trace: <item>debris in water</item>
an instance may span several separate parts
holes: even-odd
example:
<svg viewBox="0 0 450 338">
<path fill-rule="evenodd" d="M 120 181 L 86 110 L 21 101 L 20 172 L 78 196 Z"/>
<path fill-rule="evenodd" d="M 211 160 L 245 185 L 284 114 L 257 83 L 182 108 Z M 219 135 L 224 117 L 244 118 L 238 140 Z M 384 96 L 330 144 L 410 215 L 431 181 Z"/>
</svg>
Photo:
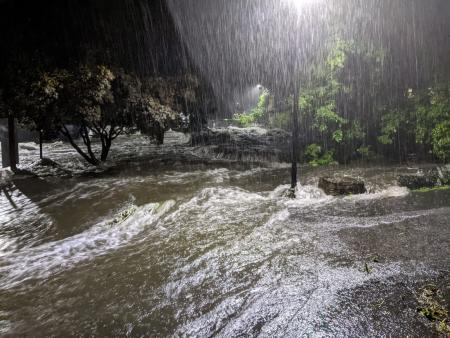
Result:
<svg viewBox="0 0 450 338">
<path fill-rule="evenodd" d="M 291 188 L 287 190 L 286 190 L 283 195 L 283 197 L 289 198 L 291 199 L 295 199 L 296 195 L 295 192 L 295 188 Z"/>
<path fill-rule="evenodd" d="M 137 211 L 137 207 L 134 205 L 133 205 L 128 208 L 122 211 L 112 220 L 111 224 L 117 224 L 122 222 L 129 218 L 132 215 Z"/>
</svg>

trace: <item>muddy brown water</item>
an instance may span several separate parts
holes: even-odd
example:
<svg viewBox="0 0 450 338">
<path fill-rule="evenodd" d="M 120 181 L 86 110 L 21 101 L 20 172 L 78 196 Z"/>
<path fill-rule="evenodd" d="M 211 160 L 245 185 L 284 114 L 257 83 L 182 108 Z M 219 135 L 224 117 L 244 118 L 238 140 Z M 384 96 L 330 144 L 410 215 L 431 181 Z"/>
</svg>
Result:
<svg viewBox="0 0 450 338">
<path fill-rule="evenodd" d="M 301 168 L 302 183 L 294 200 L 283 198 L 282 193 L 289 178 L 289 168 L 281 165 L 263 166 L 216 163 L 187 165 L 175 162 L 156 165 L 145 163 L 128 164 L 98 177 L 59 178 L 55 177 L 15 179 L 0 196 L 0 336 L 64 337 L 69 336 L 199 336 L 326 337 L 370 336 L 437 337 L 434 325 L 417 313 L 417 294 L 425 283 L 448 283 L 450 266 L 450 190 L 416 194 L 395 186 L 395 175 L 408 169 L 394 167 L 338 168 L 332 170 L 363 177 L 371 192 L 360 196 L 327 197 L 317 187 L 317 177 L 323 173 L 319 170 Z"/>
</svg>

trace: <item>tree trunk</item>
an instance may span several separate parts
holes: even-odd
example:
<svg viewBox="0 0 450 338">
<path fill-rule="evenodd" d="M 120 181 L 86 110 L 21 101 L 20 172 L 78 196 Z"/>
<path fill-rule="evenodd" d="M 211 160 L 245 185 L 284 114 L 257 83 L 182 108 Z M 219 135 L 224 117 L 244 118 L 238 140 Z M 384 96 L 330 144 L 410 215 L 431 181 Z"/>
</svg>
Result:
<svg viewBox="0 0 450 338">
<path fill-rule="evenodd" d="M 157 128 L 156 133 L 156 139 L 158 144 L 161 145 L 164 143 L 164 134 L 165 132 L 163 128 Z"/>
<path fill-rule="evenodd" d="M 40 156 L 41 161 L 43 158 L 43 131 L 41 130 L 39 130 L 39 142 Z"/>
<path fill-rule="evenodd" d="M 15 172 L 17 169 L 17 162 L 18 158 L 16 150 L 16 133 L 15 129 L 14 116 L 10 115 L 8 117 L 8 134 L 9 148 L 10 166 L 12 171 Z"/>
<path fill-rule="evenodd" d="M 109 137 L 105 137 L 107 138 L 102 142 L 102 144 L 101 161 L 104 162 L 106 161 L 109 153 L 112 141 L 111 140 Z"/>
<path fill-rule="evenodd" d="M 294 94 L 294 98 L 292 114 L 292 157 L 291 180 L 291 189 L 295 189 L 297 185 L 298 178 L 297 177 L 297 167 L 299 147 L 298 140 L 299 136 L 298 113 L 299 90 L 296 87 Z"/>
<path fill-rule="evenodd" d="M 96 163 L 99 164 L 99 161 L 97 160 L 95 155 L 92 150 L 90 137 L 89 134 L 89 130 L 85 127 L 87 126 L 82 126 L 80 130 L 80 134 L 82 137 L 84 143 L 88 152 L 89 157 Z"/>
</svg>

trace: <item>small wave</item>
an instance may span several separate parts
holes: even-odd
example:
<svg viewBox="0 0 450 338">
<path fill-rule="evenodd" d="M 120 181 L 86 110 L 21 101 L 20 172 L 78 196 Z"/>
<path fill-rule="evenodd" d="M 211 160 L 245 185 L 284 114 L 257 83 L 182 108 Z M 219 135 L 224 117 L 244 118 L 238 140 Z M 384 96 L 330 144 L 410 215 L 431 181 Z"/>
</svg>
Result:
<svg viewBox="0 0 450 338">
<path fill-rule="evenodd" d="M 372 193 L 368 193 L 357 195 L 353 195 L 344 197 L 345 200 L 371 200 L 388 198 L 397 197 L 404 197 L 408 195 L 409 195 L 409 190 L 407 188 L 403 187 L 396 186 L 392 186 L 383 190 Z"/>
<path fill-rule="evenodd" d="M 169 183 L 174 184 L 189 184 L 196 180 L 204 180 L 206 179 L 211 180 L 215 183 L 221 183 L 229 179 L 229 175 L 230 171 L 225 168 L 220 168 L 218 169 L 205 170 L 203 171 L 199 170 L 186 172 L 174 172 L 168 173 L 159 178 L 157 184 L 162 185 Z"/>
<path fill-rule="evenodd" d="M 440 214 L 448 214 L 450 208 L 441 208 L 439 209 L 424 210 L 412 211 L 408 211 L 395 213 L 384 215 L 368 217 L 356 217 L 352 216 L 348 217 L 342 216 L 328 216 L 324 215 L 315 225 L 328 229 L 355 228 L 368 228 L 381 225 L 389 225 L 433 215 Z"/>
<path fill-rule="evenodd" d="M 315 186 L 309 185 L 298 185 L 295 190 L 295 198 L 290 199 L 285 196 L 290 188 L 290 185 L 282 185 L 277 187 L 274 191 L 270 192 L 269 198 L 279 200 L 281 197 L 281 201 L 285 206 L 292 207 L 300 206 L 304 207 L 310 205 L 315 205 L 319 204 L 328 203 L 336 199 L 335 197 L 326 195 L 322 190 Z"/>
<path fill-rule="evenodd" d="M 61 240 L 26 249 L 5 257 L 0 268 L 0 288 L 11 288 L 30 279 L 44 278 L 61 270 L 70 268 L 78 263 L 106 253 L 111 250 L 116 249 L 126 244 L 144 230 L 146 226 L 154 223 L 174 205 L 175 201 L 169 201 L 162 204 L 154 203 L 148 204 L 141 207 L 135 207 L 121 213 L 113 219 L 99 224 L 77 235 Z"/>
<path fill-rule="evenodd" d="M 387 188 L 373 193 L 373 192 L 363 194 L 344 196 L 343 197 L 326 195 L 324 191 L 316 186 L 312 185 L 298 185 L 295 190 L 295 198 L 287 200 L 289 206 L 314 204 L 321 203 L 326 203 L 340 199 L 345 201 L 362 200 L 372 200 L 396 197 L 404 197 L 409 194 L 409 190 L 403 187 L 393 186 Z M 282 185 L 277 187 L 274 191 L 270 192 L 269 197 L 272 199 L 276 199 L 285 197 L 287 192 L 291 187 L 288 185 Z"/>
<path fill-rule="evenodd" d="M 238 222 L 242 219 L 249 217 L 248 214 L 239 214 L 242 212 L 247 212 L 256 208 L 263 202 L 268 201 L 265 197 L 259 194 L 249 192 L 239 188 L 231 188 L 214 187 L 203 189 L 188 201 L 180 205 L 178 209 L 168 217 L 171 219 L 178 221 L 185 218 L 193 218 L 197 217 L 197 222 L 201 223 L 206 220 L 210 220 L 214 218 L 221 219 L 225 222 L 229 221 L 228 216 L 234 220 L 234 222 Z"/>
</svg>

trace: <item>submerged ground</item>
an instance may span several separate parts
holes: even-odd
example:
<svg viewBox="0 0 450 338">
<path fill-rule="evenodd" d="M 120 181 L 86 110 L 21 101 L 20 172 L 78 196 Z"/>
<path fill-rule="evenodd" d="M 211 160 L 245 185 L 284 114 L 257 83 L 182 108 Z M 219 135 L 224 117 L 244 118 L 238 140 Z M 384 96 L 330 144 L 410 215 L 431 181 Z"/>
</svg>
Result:
<svg viewBox="0 0 450 338">
<path fill-rule="evenodd" d="M 295 200 L 283 198 L 282 193 L 289 180 L 289 167 L 281 164 L 241 164 L 223 159 L 217 160 L 204 148 L 189 149 L 182 146 L 153 147 L 139 141 L 123 138 L 117 146 L 115 160 L 118 164 L 106 172 L 76 175 L 17 178 L 4 185 L 0 200 L 0 336 L 67 336 L 71 335 L 124 336 L 264 336 L 268 337 L 329 336 L 376 336 L 421 337 L 438 335 L 435 324 L 418 313 L 420 296 L 426 286 L 433 285 L 442 290 L 443 301 L 448 301 L 450 258 L 450 191 L 411 192 L 395 185 L 395 176 L 409 168 L 388 166 L 359 168 L 301 169 L 301 184 Z M 371 193 L 358 196 L 327 197 L 317 187 L 318 175 L 327 170 L 363 176 Z M 66 165 L 76 156 L 62 143 L 46 146 L 47 156 Z M 21 150 L 26 168 L 36 159 L 37 150 L 26 144 Z M 142 158 L 138 163 L 117 152 L 118 147 Z M 84 173 L 80 164 L 75 170 Z"/>
</svg>

